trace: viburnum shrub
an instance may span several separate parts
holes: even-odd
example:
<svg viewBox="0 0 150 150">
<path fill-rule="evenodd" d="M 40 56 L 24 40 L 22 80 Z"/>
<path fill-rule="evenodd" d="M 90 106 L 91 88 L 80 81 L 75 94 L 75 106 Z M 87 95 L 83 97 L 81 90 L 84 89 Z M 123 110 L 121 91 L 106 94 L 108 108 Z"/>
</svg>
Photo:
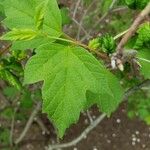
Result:
<svg viewBox="0 0 150 150">
<path fill-rule="evenodd" d="M 70 36 L 63 32 L 62 25 L 62 16 L 56 0 L 1 0 L 0 4 L 4 9 L 5 15 L 3 23 L 7 28 L 7 32 L 1 37 L 1 40 L 6 40 L 10 49 L 9 55 L 4 55 L 3 51 L 0 52 L 0 77 L 8 82 L 20 90 L 24 89 L 25 85 L 30 84 L 42 83 L 42 89 L 41 87 L 43 101 L 42 108 L 42 112 L 47 114 L 49 118 L 57 129 L 59 137 L 63 137 L 66 129 L 72 124 L 77 122 L 81 112 L 86 110 L 95 104 L 99 107 L 100 111 L 107 114 L 109 116 L 116 110 L 123 99 L 123 94 L 126 89 L 129 88 L 129 82 L 135 80 L 132 84 L 140 83 L 146 78 L 150 78 L 150 23 L 147 21 L 139 26 L 135 32 L 136 32 L 126 45 L 122 48 L 124 52 L 120 54 L 121 50 L 117 47 L 118 43 L 117 39 L 126 33 L 130 32 L 130 29 L 114 37 L 108 34 L 95 38 L 90 40 L 87 45 L 70 37 Z M 148 108 L 142 108 L 147 112 L 143 115 L 139 106 L 148 106 L 149 101 L 143 103 L 135 102 L 137 106 L 129 108 L 129 116 L 131 117 L 138 112 L 141 117 L 149 123 L 150 113 Z M 136 9 L 144 9 L 150 0 L 125 0 L 126 4 L 131 8 Z M 150 99 L 143 94 L 144 98 L 139 99 Z M 31 52 L 26 52 L 27 48 Z M 130 100 L 129 104 L 134 102 Z M 121 60 L 126 57 L 125 61 Z M 120 50 L 119 53 L 115 50 Z M 28 60 L 27 62 L 23 60 Z"/>
</svg>

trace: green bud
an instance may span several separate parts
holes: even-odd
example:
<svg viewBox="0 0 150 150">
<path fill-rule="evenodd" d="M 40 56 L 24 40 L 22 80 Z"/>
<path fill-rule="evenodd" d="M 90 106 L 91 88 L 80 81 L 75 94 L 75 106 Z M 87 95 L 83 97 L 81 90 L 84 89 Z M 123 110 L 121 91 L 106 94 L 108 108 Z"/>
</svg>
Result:
<svg viewBox="0 0 150 150">
<path fill-rule="evenodd" d="M 144 7 L 148 4 L 149 0 L 125 0 L 126 5 L 130 8 L 133 9 L 144 9 Z"/>
<path fill-rule="evenodd" d="M 88 46 L 90 47 L 88 48 L 94 49 L 94 50 L 99 48 L 100 47 L 99 38 L 95 38 L 95 39 L 90 40 Z"/>
<path fill-rule="evenodd" d="M 107 34 L 101 37 L 100 38 L 99 40 L 101 49 L 102 51 L 107 53 L 110 54 L 108 53 L 113 53 L 115 51 L 116 47 L 116 43 L 114 39 L 111 35 Z"/>
</svg>

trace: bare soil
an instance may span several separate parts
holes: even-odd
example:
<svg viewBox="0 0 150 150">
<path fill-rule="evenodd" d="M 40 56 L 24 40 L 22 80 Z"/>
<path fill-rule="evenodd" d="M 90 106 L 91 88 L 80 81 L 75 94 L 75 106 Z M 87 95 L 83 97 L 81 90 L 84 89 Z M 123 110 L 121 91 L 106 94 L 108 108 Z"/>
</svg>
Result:
<svg viewBox="0 0 150 150">
<path fill-rule="evenodd" d="M 137 119 L 132 120 L 127 117 L 125 109 L 127 104 L 123 104 L 118 111 L 114 113 L 111 117 L 112 118 L 106 118 L 84 139 L 78 144 L 70 148 L 65 148 L 65 150 L 150 150 L 150 127 L 148 126 L 144 123 Z M 27 141 L 33 141 L 29 144 L 25 143 L 20 147 L 20 150 L 44 150 L 46 145 L 50 142 L 55 144 L 56 140 L 56 139 L 52 126 L 48 126 L 51 130 L 52 131 L 50 136 L 42 136 L 39 131 L 37 131 L 35 127 L 30 129 L 29 134 L 26 138 Z M 75 125 L 74 125 L 67 131 L 63 141 L 58 141 L 61 143 L 70 141 L 76 137 L 89 125 L 89 121 L 87 116 L 84 113 L 81 117 L 79 122 Z M 93 116 L 93 120 L 99 114 L 97 110 L 98 109 L 93 108 L 92 112 L 91 110 L 91 115 Z M 39 140 L 39 144 L 37 141 L 37 136 Z M 34 138 L 36 139 L 34 142 Z"/>
</svg>

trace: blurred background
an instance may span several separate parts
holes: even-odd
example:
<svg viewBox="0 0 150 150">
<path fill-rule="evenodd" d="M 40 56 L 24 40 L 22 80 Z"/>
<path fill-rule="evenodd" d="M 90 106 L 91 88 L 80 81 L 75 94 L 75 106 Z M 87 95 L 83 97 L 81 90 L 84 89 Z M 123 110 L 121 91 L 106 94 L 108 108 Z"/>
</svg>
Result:
<svg viewBox="0 0 150 150">
<path fill-rule="evenodd" d="M 55 130 L 45 114 L 42 114 L 40 108 L 33 122 L 25 136 L 16 147 L 13 143 L 13 139 L 17 139 L 23 131 L 27 122 L 35 112 L 36 105 L 42 100 L 40 91 L 41 83 L 34 85 L 24 87 L 24 90 L 18 90 L 21 86 L 17 77 L 23 78 L 23 73 L 22 64 L 25 64 L 31 52 L 29 51 L 20 51 L 12 52 L 11 58 L 7 51 L 9 44 L 1 41 L 0 46 L 1 50 L 7 55 L 1 57 L 0 60 L 6 64 L 8 70 L 4 73 L 7 74 L 6 82 L 0 79 L 0 150 L 45 150 L 49 144 L 68 142 L 72 140 L 82 133 L 82 132 L 100 113 L 95 105 L 88 112 L 82 113 L 79 121 L 76 125 L 72 125 L 67 131 L 63 140 L 57 138 Z M 60 7 L 63 20 L 63 25 L 64 31 L 72 37 L 85 43 L 90 39 L 109 33 L 114 36 L 128 29 L 139 12 L 138 10 L 134 11 L 130 9 L 124 4 L 124 0 L 58 0 L 59 6 Z M 68 148 L 63 148 L 66 150 L 136 150 L 150 150 L 150 127 L 146 124 L 150 124 L 150 118 L 146 120 L 146 123 L 139 118 L 135 117 L 136 110 L 132 104 L 132 99 L 136 99 L 142 93 L 139 93 L 130 99 L 130 105 L 126 102 L 122 103 L 118 110 L 109 118 L 105 118 L 94 130 L 78 144 Z M 147 114 L 150 116 L 150 111 L 144 112 L 141 108 L 138 112 L 141 117 Z M 150 105 L 144 102 L 140 102 L 137 100 L 136 102 L 140 108 Z M 0 5 L 0 21 L 5 17 L 3 10 Z M 1 23 L 0 30 L 1 36 L 6 30 L 5 26 Z M 131 86 L 132 82 L 126 83 Z M 133 106 L 131 111 L 129 106 Z"/>
</svg>

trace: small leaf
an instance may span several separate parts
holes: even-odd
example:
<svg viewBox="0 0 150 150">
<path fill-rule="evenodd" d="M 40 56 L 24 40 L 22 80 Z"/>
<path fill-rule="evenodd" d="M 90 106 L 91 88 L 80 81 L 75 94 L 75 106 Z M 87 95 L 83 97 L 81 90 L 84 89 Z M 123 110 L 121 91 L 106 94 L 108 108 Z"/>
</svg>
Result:
<svg viewBox="0 0 150 150">
<path fill-rule="evenodd" d="M 33 39 L 37 36 L 37 32 L 30 29 L 13 29 L 13 30 L 7 33 L 0 38 L 3 40 L 9 40 L 14 41 L 29 40 Z"/>
<path fill-rule="evenodd" d="M 88 44 L 89 47 L 95 50 L 101 47 L 100 46 L 99 38 L 95 38 L 95 39 L 90 40 Z"/>
<path fill-rule="evenodd" d="M 114 39 L 111 35 L 107 34 L 105 35 L 104 35 L 100 37 L 90 40 L 88 46 L 93 49 L 95 50 L 98 49 L 101 51 L 105 52 L 109 54 L 109 53 L 113 53 L 114 52 L 116 47 L 116 43 Z"/>
<path fill-rule="evenodd" d="M 5 10 L 6 17 L 3 22 L 6 26 L 7 27 L 12 30 L 13 29 L 15 28 L 20 29 L 31 29 L 35 30 L 35 16 L 37 12 L 37 7 L 44 1 L 42 0 L 3 0 L 5 1 L 0 0 L 3 2 L 0 2 L 3 6 Z M 46 8 L 45 14 L 44 15 L 43 26 L 42 31 L 52 36 L 58 37 L 62 35 L 62 20 L 61 15 L 57 2 L 57 0 L 43 0 L 45 1 L 43 2 L 48 1 Z M 33 40 L 19 41 L 14 41 L 12 47 L 12 49 L 16 49 L 23 50 L 30 48 L 32 48 L 30 49 L 36 48 L 40 45 L 55 41 L 54 39 L 49 39 L 39 36 L 35 38 L 30 38 Z"/>
<path fill-rule="evenodd" d="M 103 35 L 102 38 L 101 36 L 99 40 L 100 46 L 103 52 L 105 52 L 109 54 L 114 52 L 116 47 L 116 43 L 114 39 L 111 35 L 107 34 Z"/>
<path fill-rule="evenodd" d="M 18 89 L 17 89 L 14 87 L 7 86 L 9 87 L 5 87 L 3 90 L 4 95 L 8 97 L 9 98 L 14 98 L 18 93 L 19 92 Z"/>
<path fill-rule="evenodd" d="M 15 86 L 19 91 L 22 87 L 22 86 L 20 82 L 15 75 L 8 70 L 4 69 L 0 69 L 0 78 L 8 82 L 12 85 Z"/>
<path fill-rule="evenodd" d="M 148 22 L 143 24 L 139 27 L 139 28 L 137 32 L 138 36 L 137 34 L 137 39 L 135 43 L 134 49 L 142 49 L 144 47 L 150 48 L 150 23 Z"/>
<path fill-rule="evenodd" d="M 146 78 L 150 79 L 150 54 L 149 49 L 143 49 L 139 51 L 138 50 L 138 55 L 139 61 L 141 65 L 141 72 L 144 76 Z"/>
<path fill-rule="evenodd" d="M 125 0 L 126 3 L 129 8 L 134 9 L 142 9 L 148 4 L 149 0 Z"/>
<path fill-rule="evenodd" d="M 35 19 L 36 28 L 39 30 L 43 28 L 44 18 L 44 16 L 46 11 L 47 3 L 48 5 L 48 0 L 45 0 L 39 4 L 36 8 L 36 12 Z"/>
</svg>

